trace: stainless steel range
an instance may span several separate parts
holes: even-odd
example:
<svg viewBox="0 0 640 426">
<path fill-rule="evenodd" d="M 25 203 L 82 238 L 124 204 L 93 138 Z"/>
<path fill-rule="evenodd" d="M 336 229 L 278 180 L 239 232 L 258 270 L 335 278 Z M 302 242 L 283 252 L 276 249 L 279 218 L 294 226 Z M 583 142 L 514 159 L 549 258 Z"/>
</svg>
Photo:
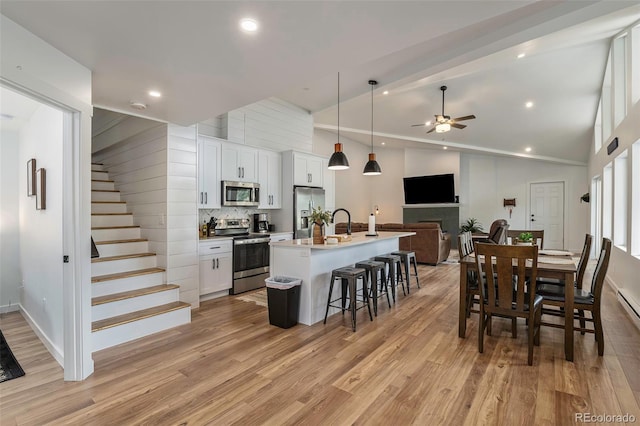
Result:
<svg viewBox="0 0 640 426">
<path fill-rule="evenodd" d="M 233 284 L 230 294 L 236 294 L 263 287 L 265 286 L 265 280 L 269 275 L 269 243 L 270 239 L 269 234 L 260 233 L 256 234 L 249 233 L 249 219 L 218 219 L 216 227 L 216 236 L 233 236 Z"/>
</svg>

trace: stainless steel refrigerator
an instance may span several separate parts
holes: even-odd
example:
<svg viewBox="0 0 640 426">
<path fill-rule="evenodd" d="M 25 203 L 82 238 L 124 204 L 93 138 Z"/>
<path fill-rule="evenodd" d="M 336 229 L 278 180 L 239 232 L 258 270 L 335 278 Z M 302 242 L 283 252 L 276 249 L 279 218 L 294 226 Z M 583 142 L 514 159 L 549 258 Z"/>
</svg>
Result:
<svg viewBox="0 0 640 426">
<path fill-rule="evenodd" d="M 326 211 L 325 200 L 325 190 L 321 188 L 298 186 L 294 186 L 294 222 L 293 226 L 295 239 L 311 238 L 311 222 L 308 217 L 310 216 L 311 210 L 319 206 Z"/>
</svg>

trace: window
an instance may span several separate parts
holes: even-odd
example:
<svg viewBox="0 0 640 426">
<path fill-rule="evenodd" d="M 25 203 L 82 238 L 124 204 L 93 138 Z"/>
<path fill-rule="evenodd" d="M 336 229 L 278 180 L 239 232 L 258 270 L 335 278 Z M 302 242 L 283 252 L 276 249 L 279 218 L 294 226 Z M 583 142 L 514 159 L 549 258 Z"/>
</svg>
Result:
<svg viewBox="0 0 640 426">
<path fill-rule="evenodd" d="M 631 68 L 631 101 L 633 105 L 640 100 L 640 24 L 631 30 Z"/>
<path fill-rule="evenodd" d="M 603 186 L 602 201 L 603 199 L 602 208 L 602 238 L 612 238 L 612 214 L 613 188 L 612 184 L 613 179 L 612 172 L 612 166 L 610 162 L 603 170 Z"/>
<path fill-rule="evenodd" d="M 594 237 L 591 250 L 591 256 L 594 257 L 599 251 L 601 236 L 602 218 L 601 214 L 602 210 L 602 176 L 597 176 L 592 179 L 590 202 L 591 204 L 591 233 Z"/>
<path fill-rule="evenodd" d="M 612 135 L 612 108 L 611 99 L 612 95 L 611 90 L 611 52 L 610 52 L 605 73 L 602 90 L 601 99 L 601 106 L 600 104 L 601 112 L 602 136 L 603 141 L 607 140 Z"/>
<path fill-rule="evenodd" d="M 614 128 L 623 120 L 626 115 L 626 62 L 627 64 L 626 45 L 627 37 L 626 34 L 614 40 L 613 45 L 613 83 L 614 117 Z"/>
<path fill-rule="evenodd" d="M 614 161 L 614 227 L 614 237 L 613 241 L 616 246 L 626 251 L 627 241 L 627 231 L 628 183 L 628 169 L 627 165 L 628 151 L 624 150 Z"/>
<path fill-rule="evenodd" d="M 640 257 L 640 139 L 632 145 L 631 162 L 631 170 L 632 174 L 631 187 L 631 196 L 632 208 L 631 229 L 632 233 L 631 250 L 632 255 Z"/>
</svg>

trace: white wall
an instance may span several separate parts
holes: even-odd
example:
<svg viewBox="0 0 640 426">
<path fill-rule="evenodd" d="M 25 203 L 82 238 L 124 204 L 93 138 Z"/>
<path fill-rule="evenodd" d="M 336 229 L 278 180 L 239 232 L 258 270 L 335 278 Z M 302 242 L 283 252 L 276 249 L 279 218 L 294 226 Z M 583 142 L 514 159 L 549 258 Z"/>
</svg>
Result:
<svg viewBox="0 0 640 426">
<path fill-rule="evenodd" d="M 18 164 L 23 166 L 25 171 L 27 161 L 32 158 L 36 159 L 36 167 L 46 169 L 46 210 L 36 210 L 36 196 L 27 197 L 26 177 L 19 173 L 24 178 L 18 179 L 18 195 L 20 238 L 20 268 L 22 273 L 23 285 L 21 304 L 25 313 L 58 353 L 56 357 L 60 361 L 64 352 L 63 325 L 63 237 L 62 233 L 63 213 L 63 195 L 62 191 L 63 171 L 63 115 L 61 111 L 42 105 L 34 113 L 28 123 L 22 129 L 20 135 L 20 151 Z"/>
<path fill-rule="evenodd" d="M 588 173 L 589 181 L 594 177 L 602 174 L 605 166 L 626 149 L 629 153 L 629 164 L 636 166 L 640 163 L 638 159 L 633 157 L 633 152 L 631 148 L 634 142 L 640 140 L 640 102 L 636 102 L 634 106 L 629 109 L 626 118 L 614 129 L 610 138 L 603 142 L 601 151 L 596 154 L 591 150 Z M 614 286 L 624 291 L 625 297 L 633 299 L 632 302 L 640 307 L 640 280 L 638 276 L 640 269 L 640 259 L 613 245 L 607 278 Z M 611 155 L 607 155 L 606 148 L 613 138 L 618 136 L 619 146 Z M 633 226 L 640 226 L 640 224 L 627 223 L 627 241 L 630 241 Z M 629 201 L 631 191 L 640 192 L 640 188 L 633 188 L 629 184 L 628 193 Z M 627 207 L 630 214 L 626 214 L 629 222 L 633 216 L 631 212 L 631 201 Z"/>
<path fill-rule="evenodd" d="M 454 183 L 455 193 L 459 195 L 460 181 L 460 152 L 440 149 L 439 150 L 431 149 L 405 149 L 405 167 L 404 176 L 408 177 L 429 175 L 446 174 L 454 173 Z"/>
<path fill-rule="evenodd" d="M 19 210 L 18 205 L 18 186 L 14 184 L 4 184 L 8 182 L 18 182 L 23 175 L 18 173 L 24 170 L 18 168 L 19 158 L 19 139 L 17 131 L 3 131 L 0 135 L 0 182 L 4 183 L 0 187 L 0 313 L 16 310 L 20 301 L 20 288 L 21 283 L 20 260 Z"/>
<path fill-rule="evenodd" d="M 528 229 L 529 188 L 531 183 L 564 181 L 565 185 L 565 249 L 577 251 L 581 251 L 585 234 L 588 230 L 588 205 L 580 203 L 579 198 L 583 193 L 588 191 L 587 168 L 583 166 L 570 166 L 534 160 L 462 153 L 460 164 L 460 219 L 463 223 L 469 216 L 479 220 L 487 232 L 492 221 L 499 218 L 505 218 L 513 229 Z M 516 198 L 517 205 L 513 210 L 511 219 L 503 204 L 503 198 Z"/>
<path fill-rule="evenodd" d="M 196 205 L 197 201 L 197 144 L 196 127 L 183 127 L 170 124 L 168 128 L 167 191 L 167 241 L 166 256 L 167 282 L 180 285 L 180 300 L 191 304 L 194 308 L 199 306 L 199 294 L 198 237 L 197 228 L 199 223 Z"/>
</svg>

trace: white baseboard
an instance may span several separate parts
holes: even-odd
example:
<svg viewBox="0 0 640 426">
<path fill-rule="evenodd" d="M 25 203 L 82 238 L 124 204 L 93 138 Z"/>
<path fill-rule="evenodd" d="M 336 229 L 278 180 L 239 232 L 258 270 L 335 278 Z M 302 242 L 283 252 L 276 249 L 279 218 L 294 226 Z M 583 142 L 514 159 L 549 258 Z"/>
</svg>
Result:
<svg viewBox="0 0 640 426">
<path fill-rule="evenodd" d="M 40 328 L 37 324 L 25 309 L 20 304 L 20 312 L 35 333 L 53 357 L 59 363 L 62 368 L 64 368 L 64 358 L 63 354 L 53 343 Z"/>
<path fill-rule="evenodd" d="M 10 305 L 4 305 L 0 306 L 0 314 L 1 314 L 18 311 L 20 310 L 20 308 L 19 304 L 12 304 Z"/>
<path fill-rule="evenodd" d="M 640 303 L 638 303 L 628 291 L 623 288 L 619 288 L 615 282 L 607 276 L 605 280 L 609 284 L 616 293 L 618 301 L 628 314 L 633 324 L 640 330 Z"/>
</svg>

